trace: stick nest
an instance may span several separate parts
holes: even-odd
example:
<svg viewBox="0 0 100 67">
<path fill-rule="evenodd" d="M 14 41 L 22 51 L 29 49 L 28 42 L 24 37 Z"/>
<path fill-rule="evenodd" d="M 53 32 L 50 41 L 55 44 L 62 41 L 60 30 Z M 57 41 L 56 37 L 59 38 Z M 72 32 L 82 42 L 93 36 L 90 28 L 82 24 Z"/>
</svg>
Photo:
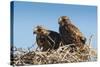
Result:
<svg viewBox="0 0 100 67">
<path fill-rule="evenodd" d="M 46 64 L 50 64 L 63 63 L 67 63 L 80 62 L 95 61 L 97 60 L 97 54 L 95 49 L 94 49 L 89 45 L 84 45 L 84 48 L 82 49 L 78 49 L 77 47 L 77 50 L 70 51 L 73 49 L 71 48 L 67 45 L 65 45 L 60 47 L 56 50 L 52 50 L 44 52 L 39 51 L 37 50 L 33 51 L 33 50 L 20 49 L 16 48 L 16 50 L 14 52 L 14 58 L 11 58 L 14 60 L 10 62 L 12 63 L 12 64 L 16 66 L 20 66 L 21 64 L 21 66 L 26 65 L 35 65 Z"/>
</svg>

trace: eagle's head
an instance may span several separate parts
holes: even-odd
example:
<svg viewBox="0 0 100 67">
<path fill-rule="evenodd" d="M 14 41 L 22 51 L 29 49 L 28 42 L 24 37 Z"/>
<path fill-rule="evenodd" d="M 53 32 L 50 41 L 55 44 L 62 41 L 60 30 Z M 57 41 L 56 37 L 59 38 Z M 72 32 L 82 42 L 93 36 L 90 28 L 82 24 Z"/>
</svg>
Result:
<svg viewBox="0 0 100 67">
<path fill-rule="evenodd" d="M 61 16 L 58 20 L 58 24 L 62 26 L 69 23 L 69 17 L 67 16 Z"/>
<path fill-rule="evenodd" d="M 39 26 L 36 26 L 33 32 L 33 34 L 46 35 L 48 34 L 48 30 L 43 27 L 38 25 Z"/>
</svg>

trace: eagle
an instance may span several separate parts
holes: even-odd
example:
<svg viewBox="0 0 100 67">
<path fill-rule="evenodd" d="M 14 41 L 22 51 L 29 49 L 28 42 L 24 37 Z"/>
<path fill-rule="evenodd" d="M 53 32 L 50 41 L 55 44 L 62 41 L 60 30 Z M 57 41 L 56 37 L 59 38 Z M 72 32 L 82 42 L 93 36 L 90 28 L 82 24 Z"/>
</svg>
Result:
<svg viewBox="0 0 100 67">
<path fill-rule="evenodd" d="M 68 16 L 62 16 L 58 18 L 59 30 L 60 35 L 62 39 L 64 45 L 73 44 L 74 44 L 78 47 L 83 47 L 84 43 L 85 45 L 86 39 L 83 35 L 81 31 L 80 33 L 80 30 L 73 24 L 72 23 L 72 22 Z"/>
<path fill-rule="evenodd" d="M 58 49 L 61 43 L 61 39 L 60 34 L 54 31 L 45 29 L 45 28 L 41 26 L 37 26 L 33 32 L 33 34 L 36 34 L 36 40 L 38 47 L 42 50 L 40 51 L 45 51 L 54 49 L 54 50 Z"/>
</svg>

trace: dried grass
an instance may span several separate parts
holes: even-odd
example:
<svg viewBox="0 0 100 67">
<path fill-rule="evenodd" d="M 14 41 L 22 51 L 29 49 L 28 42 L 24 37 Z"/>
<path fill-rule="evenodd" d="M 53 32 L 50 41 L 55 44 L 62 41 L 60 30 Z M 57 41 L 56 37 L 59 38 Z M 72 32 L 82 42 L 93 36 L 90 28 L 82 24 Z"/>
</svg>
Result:
<svg viewBox="0 0 100 67">
<path fill-rule="evenodd" d="M 72 53 L 71 50 L 72 50 L 68 45 L 64 45 L 66 46 L 62 46 L 58 48 L 60 49 L 43 52 L 39 51 L 34 51 L 30 50 L 32 51 L 21 49 L 16 49 L 16 51 L 14 51 L 14 56 L 13 61 L 10 61 L 14 64 L 13 65 L 21 66 L 19 65 L 34 65 L 32 64 L 36 65 L 45 64 L 49 64 L 64 63 L 69 63 L 80 62 L 84 62 L 97 60 L 97 55 L 96 50 L 95 50 L 89 45 L 84 45 L 84 48 L 82 50 L 78 49 L 75 51 L 75 49 Z M 73 43 L 72 45 L 74 45 Z"/>
</svg>

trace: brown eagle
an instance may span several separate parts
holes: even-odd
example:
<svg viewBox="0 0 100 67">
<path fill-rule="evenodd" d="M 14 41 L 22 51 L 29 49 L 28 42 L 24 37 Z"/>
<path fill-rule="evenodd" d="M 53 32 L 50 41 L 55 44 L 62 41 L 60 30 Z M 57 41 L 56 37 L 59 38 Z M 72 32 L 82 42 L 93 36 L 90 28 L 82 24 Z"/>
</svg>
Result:
<svg viewBox="0 0 100 67">
<path fill-rule="evenodd" d="M 71 23 L 71 21 L 68 16 L 61 16 L 58 20 L 59 26 L 59 30 L 63 43 L 64 44 L 66 45 L 70 44 L 74 44 L 79 47 L 82 47 L 83 45 L 84 43 L 85 45 L 86 39 L 77 27 Z"/>
<path fill-rule="evenodd" d="M 42 51 L 46 51 L 50 49 L 51 51 L 51 49 L 55 49 L 59 48 L 61 42 L 61 38 L 59 33 L 55 32 L 56 31 L 48 30 L 46 29 L 41 26 L 37 26 L 36 29 L 36 31 L 35 29 L 33 33 L 36 34 L 36 41 L 38 46 L 41 50 Z"/>
</svg>

